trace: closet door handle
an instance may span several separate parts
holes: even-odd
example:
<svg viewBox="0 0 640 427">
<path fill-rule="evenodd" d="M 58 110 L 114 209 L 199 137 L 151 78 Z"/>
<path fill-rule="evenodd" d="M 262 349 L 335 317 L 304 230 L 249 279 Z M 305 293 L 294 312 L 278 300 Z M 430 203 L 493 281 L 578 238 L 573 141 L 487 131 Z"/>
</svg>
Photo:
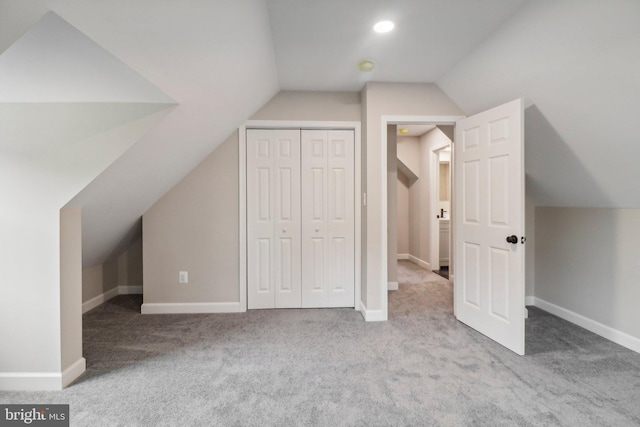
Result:
<svg viewBox="0 0 640 427">
<path fill-rule="evenodd" d="M 506 241 L 509 243 L 514 244 L 518 243 L 518 237 L 515 235 L 511 235 L 506 238 Z"/>
</svg>

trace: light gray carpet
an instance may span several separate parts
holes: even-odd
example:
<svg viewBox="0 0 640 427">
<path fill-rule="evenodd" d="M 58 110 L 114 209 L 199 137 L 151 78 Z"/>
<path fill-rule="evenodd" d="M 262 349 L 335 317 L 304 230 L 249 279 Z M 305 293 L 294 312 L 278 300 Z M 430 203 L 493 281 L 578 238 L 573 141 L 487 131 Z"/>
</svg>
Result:
<svg viewBox="0 0 640 427">
<path fill-rule="evenodd" d="M 403 261 L 399 270 L 400 289 L 389 293 L 390 321 L 381 323 L 365 323 L 359 313 L 349 309 L 297 310 L 259 310 L 241 314 L 180 315 L 139 315 L 140 297 L 120 296 L 84 316 L 84 351 L 89 371 L 71 387 L 59 392 L 0 392 L 0 403 L 70 403 L 72 426 L 214 426 L 275 425 L 279 426 L 338 425 L 378 426 L 471 425 L 503 426 L 556 425 L 589 426 L 597 425 L 622 426 L 640 425 L 640 354 L 634 353 L 533 307 L 527 325 L 527 356 L 519 357 L 455 320 L 452 314 L 452 290 L 449 281 Z"/>
</svg>

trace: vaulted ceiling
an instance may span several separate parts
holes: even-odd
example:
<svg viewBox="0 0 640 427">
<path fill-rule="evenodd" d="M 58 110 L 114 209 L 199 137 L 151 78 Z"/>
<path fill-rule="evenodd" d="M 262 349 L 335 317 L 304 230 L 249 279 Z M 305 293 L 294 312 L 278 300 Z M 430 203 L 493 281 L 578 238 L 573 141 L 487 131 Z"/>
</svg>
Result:
<svg viewBox="0 0 640 427">
<path fill-rule="evenodd" d="M 630 125 L 638 115 L 640 60 L 640 5 L 637 1 L 465 0 L 326 0 L 317 2 L 293 0 L 135 1 L 97 0 L 0 0 L 0 56 L 51 10 L 135 72 L 178 105 L 72 200 L 71 206 L 83 207 L 85 266 L 101 262 L 125 240 L 143 213 L 279 90 L 360 90 L 366 81 L 435 82 L 468 114 L 519 97 L 526 98 L 527 185 L 539 204 L 561 206 L 640 207 L 640 193 L 634 188 L 640 174 L 632 163 L 640 156 L 640 146 Z M 370 27 L 379 19 L 394 19 L 397 27 L 389 34 L 374 34 Z M 357 63 L 366 58 L 376 63 L 372 73 L 359 73 Z M 0 86 L 5 78 L 0 72 Z"/>
<path fill-rule="evenodd" d="M 450 0 L 446 1 L 430 0 L 327 0 L 319 1 L 267 0 L 273 42 L 281 89 L 292 90 L 359 91 L 365 81 L 408 82 L 434 82 L 458 62 L 468 55 L 525 3 L 525 0 Z M 392 20 L 396 26 L 392 32 L 381 34 L 372 31 L 373 24 L 382 20 Z M 362 59 L 375 62 L 375 69 L 369 73 L 359 73 L 357 66 Z"/>
</svg>

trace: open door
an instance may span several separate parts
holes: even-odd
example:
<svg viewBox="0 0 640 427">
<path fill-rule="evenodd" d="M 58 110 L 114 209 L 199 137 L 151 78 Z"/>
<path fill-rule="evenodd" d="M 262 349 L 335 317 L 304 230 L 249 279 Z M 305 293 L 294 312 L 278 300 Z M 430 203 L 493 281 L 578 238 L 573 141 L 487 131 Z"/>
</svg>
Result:
<svg viewBox="0 0 640 427">
<path fill-rule="evenodd" d="M 456 209 L 455 214 L 455 281 L 454 304 L 457 319 L 518 354 L 523 355 L 525 350 L 524 229 L 524 199 L 523 108 L 521 100 L 517 100 L 461 120 L 456 123 L 454 148 Z"/>
</svg>

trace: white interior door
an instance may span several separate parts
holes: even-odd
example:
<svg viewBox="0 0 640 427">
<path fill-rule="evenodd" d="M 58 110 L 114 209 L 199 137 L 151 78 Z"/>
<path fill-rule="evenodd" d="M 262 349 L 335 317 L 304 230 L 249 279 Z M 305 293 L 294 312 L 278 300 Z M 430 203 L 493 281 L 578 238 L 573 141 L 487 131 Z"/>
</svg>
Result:
<svg viewBox="0 0 640 427">
<path fill-rule="evenodd" d="M 300 130 L 266 130 L 252 129 L 247 131 L 247 258 L 248 308 L 293 308 L 301 306 L 301 293 L 300 280 L 301 273 L 300 170 Z"/>
<path fill-rule="evenodd" d="M 355 256 L 354 227 L 354 132 L 333 130 L 302 130 L 302 307 L 354 307 Z"/>
<path fill-rule="evenodd" d="M 520 99 L 456 122 L 455 134 L 455 193 L 456 197 L 455 226 L 455 314 L 459 320 L 520 355 L 524 355 L 525 347 L 524 247 L 522 238 L 524 230 L 524 195 L 523 108 Z"/>
</svg>

